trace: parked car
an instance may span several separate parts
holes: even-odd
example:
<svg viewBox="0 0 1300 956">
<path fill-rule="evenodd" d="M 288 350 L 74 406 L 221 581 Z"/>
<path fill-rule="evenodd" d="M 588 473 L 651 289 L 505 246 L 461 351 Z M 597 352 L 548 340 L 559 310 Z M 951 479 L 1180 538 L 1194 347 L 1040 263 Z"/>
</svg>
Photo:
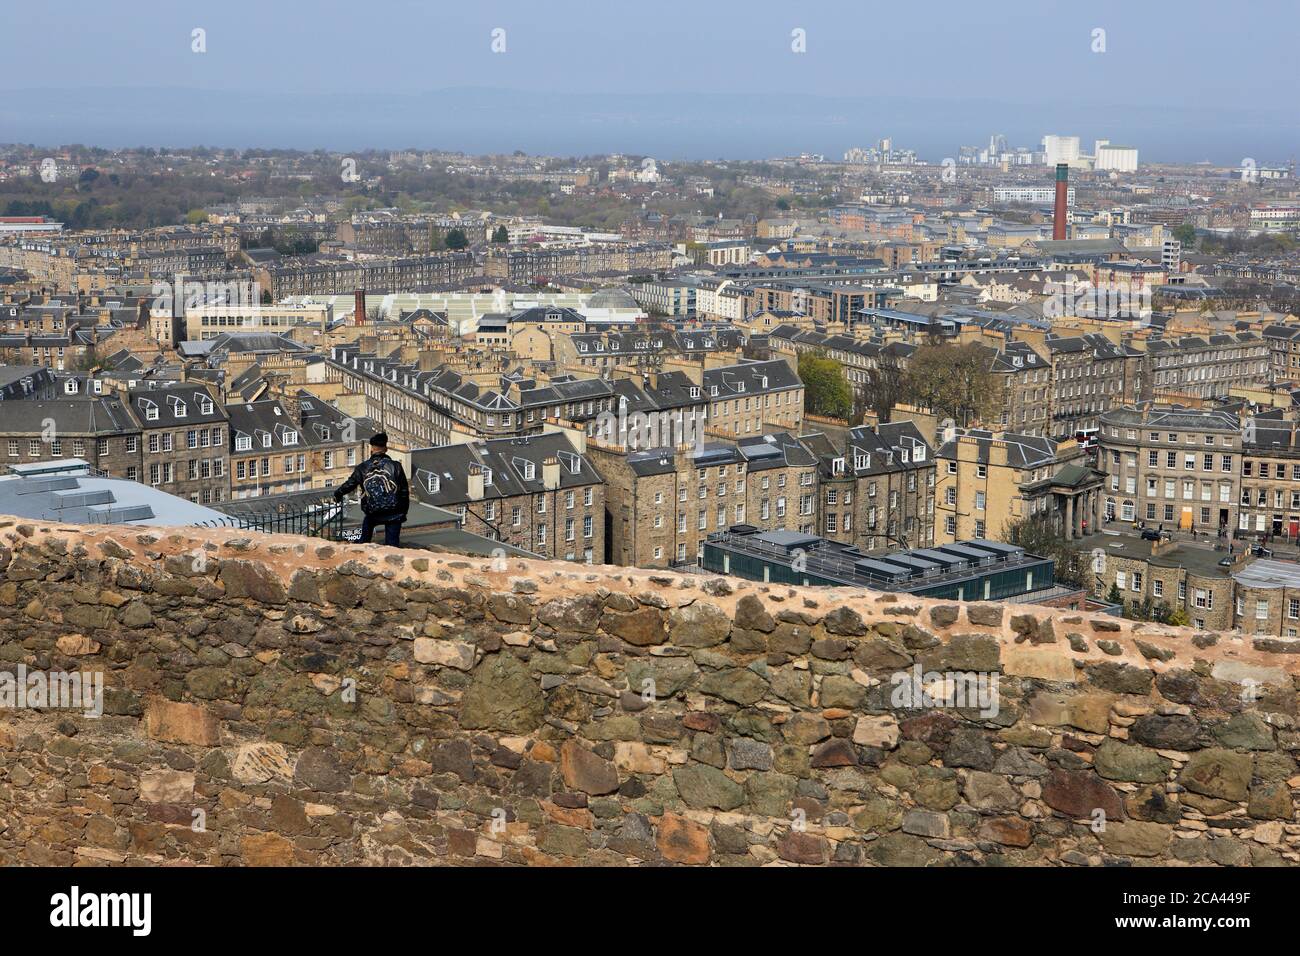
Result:
<svg viewBox="0 0 1300 956">
<path fill-rule="evenodd" d="M 1140 533 L 1142 540 L 1158 541 L 1168 537 L 1167 533 L 1157 529 L 1147 528 L 1143 528 Z"/>
</svg>

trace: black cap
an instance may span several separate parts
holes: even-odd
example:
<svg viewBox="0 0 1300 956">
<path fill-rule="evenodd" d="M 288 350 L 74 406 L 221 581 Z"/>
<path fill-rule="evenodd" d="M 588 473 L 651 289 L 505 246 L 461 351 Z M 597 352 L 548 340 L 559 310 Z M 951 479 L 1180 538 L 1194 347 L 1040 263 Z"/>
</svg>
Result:
<svg viewBox="0 0 1300 956">
<path fill-rule="evenodd" d="M 383 432 L 379 432 L 372 436 L 369 443 L 371 447 L 383 448 L 386 449 L 388 445 L 388 438 L 387 434 Z"/>
</svg>

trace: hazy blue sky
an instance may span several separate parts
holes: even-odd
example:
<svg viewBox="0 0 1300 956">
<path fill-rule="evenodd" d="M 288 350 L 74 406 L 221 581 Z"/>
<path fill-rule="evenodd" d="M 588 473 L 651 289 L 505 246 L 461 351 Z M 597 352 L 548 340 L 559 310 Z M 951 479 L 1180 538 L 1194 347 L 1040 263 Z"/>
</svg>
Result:
<svg viewBox="0 0 1300 956">
<path fill-rule="evenodd" d="M 831 152 L 887 134 L 936 158 L 996 131 L 1028 146 L 1050 131 L 1133 141 L 1151 158 L 1283 158 L 1295 150 L 1297 0 L 1070 2 L 1052 0 L 904 3 L 828 0 L 796 4 L 756 0 L 652 0 L 470 0 L 257 0 L 61 0 L 55 4 L 0 1 L 0 141 L 255 145 L 287 146 L 505 148 L 583 152 L 621 148 L 675 155 L 768 155 L 809 150 Z M 762 114 L 770 94 L 816 96 L 806 107 L 781 110 L 776 128 Z M 531 96 L 504 101 L 467 94 L 414 95 L 467 88 L 523 91 Z M 711 100 L 629 98 L 609 94 L 701 94 Z M 191 29 L 206 29 L 207 53 L 191 52 Z M 807 53 L 791 52 L 791 30 L 806 30 Z M 491 52 L 492 29 L 506 30 L 506 53 Z M 1095 28 L 1105 29 L 1105 53 L 1092 52 Z M 185 98 L 186 90 L 250 94 Z M 100 91 L 88 97 L 58 95 L 53 90 Z M 388 98 L 401 115 L 379 117 Z"/>
</svg>

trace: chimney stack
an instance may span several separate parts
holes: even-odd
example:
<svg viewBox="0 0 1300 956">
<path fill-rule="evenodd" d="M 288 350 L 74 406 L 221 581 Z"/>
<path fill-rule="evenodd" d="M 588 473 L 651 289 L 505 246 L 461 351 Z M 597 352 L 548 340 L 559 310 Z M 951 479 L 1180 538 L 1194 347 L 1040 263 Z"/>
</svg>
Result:
<svg viewBox="0 0 1300 956">
<path fill-rule="evenodd" d="M 353 325 L 363 325 L 366 321 L 365 289 L 356 289 L 354 295 L 354 308 Z"/>
<path fill-rule="evenodd" d="M 476 463 L 471 463 L 468 470 L 467 481 L 467 496 L 470 501 L 478 502 L 483 500 L 485 492 L 485 475 L 482 467 Z"/>
<path fill-rule="evenodd" d="M 549 491 L 553 491 L 558 489 L 560 485 L 560 464 L 558 458 L 554 456 L 547 456 L 542 463 L 543 485 L 544 490 Z"/>
<path fill-rule="evenodd" d="M 1068 177 L 1069 167 L 1067 163 L 1058 163 L 1056 167 L 1054 215 L 1053 224 L 1053 240 L 1064 240 L 1067 236 L 1066 226 L 1067 218 Z"/>
</svg>

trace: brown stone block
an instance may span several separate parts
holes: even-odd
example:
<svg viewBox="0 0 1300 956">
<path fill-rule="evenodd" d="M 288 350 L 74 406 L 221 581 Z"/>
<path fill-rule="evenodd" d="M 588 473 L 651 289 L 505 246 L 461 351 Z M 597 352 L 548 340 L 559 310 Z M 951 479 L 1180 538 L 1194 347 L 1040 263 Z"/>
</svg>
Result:
<svg viewBox="0 0 1300 956">
<path fill-rule="evenodd" d="M 703 865 L 709 862 L 711 852 L 707 827 L 676 814 L 665 813 L 657 825 L 656 844 L 664 858 L 673 862 L 690 865 Z"/>
<path fill-rule="evenodd" d="M 244 863 L 249 866 L 288 866 L 294 864 L 294 846 L 292 842 L 277 833 L 258 833 L 242 836 L 240 843 L 240 853 Z"/>
<path fill-rule="evenodd" d="M 146 708 L 146 725 L 149 736 L 155 739 L 200 746 L 217 746 L 220 742 L 220 724 L 216 717 L 203 706 L 170 701 L 162 698 L 152 698 Z"/>
</svg>

